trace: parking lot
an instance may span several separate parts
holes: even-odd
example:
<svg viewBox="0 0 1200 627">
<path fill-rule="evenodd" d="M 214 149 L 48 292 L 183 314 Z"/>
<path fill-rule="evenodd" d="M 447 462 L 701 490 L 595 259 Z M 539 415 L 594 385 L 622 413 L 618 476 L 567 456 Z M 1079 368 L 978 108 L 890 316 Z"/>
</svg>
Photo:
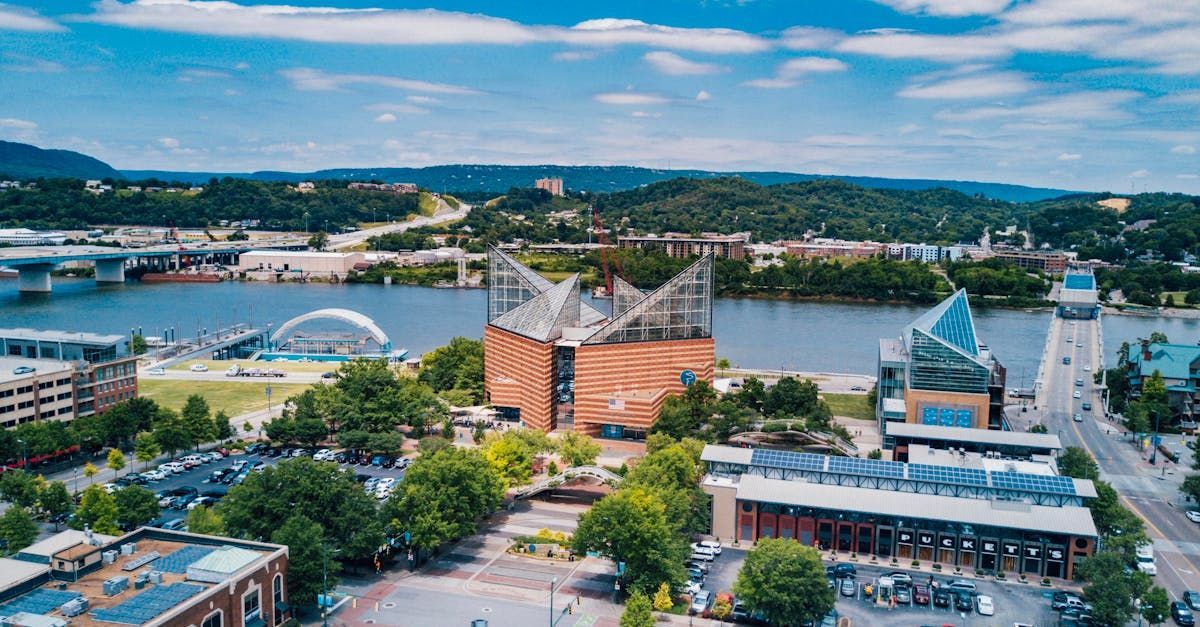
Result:
<svg viewBox="0 0 1200 627">
<path fill-rule="evenodd" d="M 1050 607 L 1053 590 L 1035 584 L 1004 583 L 984 579 L 964 578 L 977 584 L 977 594 L 991 596 L 996 614 L 984 617 L 975 611 L 960 612 L 953 609 L 936 607 L 932 605 L 900 604 L 891 609 L 883 605 L 876 605 L 866 599 L 862 589 L 867 584 L 877 585 L 878 577 L 898 569 L 856 563 L 854 596 L 844 596 L 838 587 L 836 608 L 840 616 L 851 618 L 855 625 L 899 624 L 1010 625 L 1015 623 L 1054 624 L 1058 616 Z M 710 565 L 702 588 L 713 593 L 731 592 L 747 553 L 745 549 L 726 546 Z M 931 574 L 927 572 L 910 572 L 915 583 L 929 584 Z M 941 586 L 946 586 L 958 577 L 948 574 L 936 574 L 933 579 Z"/>
<path fill-rule="evenodd" d="M 231 468 L 236 461 L 245 461 L 251 464 L 260 461 L 267 466 L 274 465 L 287 458 L 255 454 L 236 453 L 223 459 L 202 464 L 178 474 L 168 474 L 164 480 L 148 482 L 144 487 L 156 493 L 162 493 L 181 488 L 192 488 L 202 495 L 208 493 L 225 495 L 232 485 L 209 482 L 209 478 L 214 471 Z M 383 468 L 378 466 L 351 464 L 338 464 L 349 469 L 354 473 L 374 477 L 390 477 L 398 481 L 404 476 L 404 470 L 399 468 Z M 157 525 L 178 519 L 186 519 L 187 509 L 162 508 Z M 140 463 L 135 471 L 139 474 L 150 468 L 142 468 Z"/>
</svg>

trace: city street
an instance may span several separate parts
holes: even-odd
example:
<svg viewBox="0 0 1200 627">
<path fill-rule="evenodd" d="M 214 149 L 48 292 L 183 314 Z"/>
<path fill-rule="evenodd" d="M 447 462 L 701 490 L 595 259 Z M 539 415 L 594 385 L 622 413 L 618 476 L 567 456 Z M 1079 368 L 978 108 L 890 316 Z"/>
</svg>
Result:
<svg viewBox="0 0 1200 627">
<path fill-rule="evenodd" d="M 1094 320 L 1070 321 L 1056 318 L 1051 326 L 1042 369 L 1042 382 L 1035 401 L 1044 423 L 1052 433 L 1058 433 L 1065 446 L 1082 446 L 1096 458 L 1101 470 L 1101 478 L 1114 486 L 1127 506 L 1146 522 L 1146 532 L 1154 542 L 1158 572 L 1156 583 L 1167 589 L 1175 600 L 1187 589 L 1200 589 L 1197 565 L 1200 561 L 1200 527 L 1186 519 L 1178 487 L 1191 461 L 1191 450 L 1180 446 L 1184 454 L 1179 464 L 1169 462 L 1161 454 L 1153 467 L 1133 445 L 1130 436 L 1116 423 L 1105 419 L 1101 392 L 1093 382 L 1092 374 L 1102 367 L 1099 322 Z M 1084 402 L 1091 402 L 1091 412 L 1081 409 Z M 1082 422 L 1072 420 L 1075 413 L 1081 414 Z M 1071 364 L 1062 364 L 1063 357 L 1071 357 Z M 1075 390 L 1080 391 L 1080 399 L 1072 398 Z M 1106 338 L 1111 342 L 1120 342 L 1123 338 Z"/>
</svg>

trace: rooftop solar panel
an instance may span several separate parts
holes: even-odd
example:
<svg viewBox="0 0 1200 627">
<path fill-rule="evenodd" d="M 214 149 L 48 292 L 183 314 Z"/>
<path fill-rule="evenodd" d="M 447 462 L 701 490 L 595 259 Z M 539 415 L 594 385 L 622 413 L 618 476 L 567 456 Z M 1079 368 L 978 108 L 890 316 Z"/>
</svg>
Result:
<svg viewBox="0 0 1200 627">
<path fill-rule="evenodd" d="M 189 565 L 213 552 L 216 548 L 192 545 L 188 545 L 160 558 L 155 564 L 154 569 L 160 571 L 181 574 L 186 572 Z"/>
<path fill-rule="evenodd" d="M 9 616 L 23 612 L 33 614 L 46 615 L 53 611 L 63 604 L 81 596 L 78 592 L 53 590 L 40 588 L 31 591 L 0 606 L 0 616 Z"/>
<path fill-rule="evenodd" d="M 751 458 L 751 465 L 763 466 L 793 470 L 799 470 L 818 471 L 823 469 L 825 460 L 824 456 L 807 453 L 800 453 L 789 451 L 762 449 L 754 449 Z"/>
<path fill-rule="evenodd" d="M 934 483 L 945 483 L 970 486 L 987 486 L 987 475 L 985 471 L 977 469 L 909 463 L 908 468 L 908 478 L 915 481 L 922 481 Z"/>
<path fill-rule="evenodd" d="M 176 583 L 167 585 L 152 587 L 118 605 L 108 608 L 97 609 L 91 612 L 92 617 L 98 621 L 132 625 L 141 625 L 204 590 L 203 586 L 185 583 Z"/>
<path fill-rule="evenodd" d="M 1074 483 L 1071 478 L 1053 475 L 1042 475 L 1014 472 L 994 472 L 990 474 L 992 487 L 1002 489 L 1053 494 L 1076 495 Z"/>
<path fill-rule="evenodd" d="M 834 473 L 886 478 L 904 478 L 904 463 L 847 457 L 829 457 L 829 471 Z"/>
</svg>

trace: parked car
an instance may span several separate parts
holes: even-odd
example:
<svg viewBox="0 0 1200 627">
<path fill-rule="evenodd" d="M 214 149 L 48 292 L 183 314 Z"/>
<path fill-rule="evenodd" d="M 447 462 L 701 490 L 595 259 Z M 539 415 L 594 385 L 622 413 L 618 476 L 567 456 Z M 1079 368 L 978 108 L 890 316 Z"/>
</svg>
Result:
<svg viewBox="0 0 1200 627">
<path fill-rule="evenodd" d="M 689 608 L 689 614 L 696 615 L 704 615 L 709 609 L 712 603 L 712 592 L 705 590 L 701 590 L 695 595 Z"/>
<path fill-rule="evenodd" d="M 1187 518 L 1191 521 L 1196 523 L 1200 523 L 1200 511 L 1194 510 L 1188 510 L 1185 514 Z"/>
<path fill-rule="evenodd" d="M 929 586 L 922 584 L 916 584 L 912 590 L 912 601 L 919 605 L 929 605 L 931 599 Z"/>
<path fill-rule="evenodd" d="M 154 367 L 156 368 L 151 368 L 145 371 L 146 375 L 157 376 L 161 376 L 166 374 L 165 369 L 160 367 Z"/>
<path fill-rule="evenodd" d="M 1183 592 L 1182 599 L 1193 611 L 1200 611 L 1200 593 L 1190 590 Z"/>
<path fill-rule="evenodd" d="M 411 463 L 411 459 L 405 457 L 401 457 L 397 460 L 396 467 L 399 469 L 407 469 Z"/>
<path fill-rule="evenodd" d="M 976 611 L 983 616 L 994 616 L 995 611 L 992 597 L 987 595 L 980 595 L 976 597 Z"/>
<path fill-rule="evenodd" d="M 186 531 L 187 524 L 185 519 L 179 518 L 181 519 L 173 519 L 162 524 L 161 528 L 167 530 L 175 530 Z"/>
<path fill-rule="evenodd" d="M 311 453 L 306 449 L 298 448 L 291 451 L 291 457 L 296 458 L 309 455 Z"/>
<path fill-rule="evenodd" d="M 208 507 L 212 505 L 214 501 L 210 498 L 205 496 L 199 496 L 187 504 L 186 509 L 190 511 L 199 507 Z"/>
<path fill-rule="evenodd" d="M 1081 397 L 1081 391 L 1077 390 L 1073 392 L 1073 398 L 1076 399 L 1080 399 Z"/>
<path fill-rule="evenodd" d="M 203 364 L 197 363 L 190 366 L 189 370 L 192 372 L 196 372 L 200 373 L 204 372 L 208 372 L 209 368 Z"/>
<path fill-rule="evenodd" d="M 1083 402 L 1081 405 L 1082 410 L 1087 411 L 1091 411 L 1092 407 L 1091 403 L 1089 402 Z"/>
<path fill-rule="evenodd" d="M 256 442 L 246 446 L 245 451 L 246 454 L 260 454 L 265 451 L 269 447 L 264 443 Z"/>
<path fill-rule="evenodd" d="M 947 587 L 952 591 L 963 591 L 972 596 L 976 594 L 977 590 L 977 586 L 974 582 L 967 580 L 960 579 L 952 582 Z"/>
<path fill-rule="evenodd" d="M 1083 422 L 1083 419 L 1081 414 L 1077 412 L 1073 414 L 1073 421 L 1079 423 Z"/>
<path fill-rule="evenodd" d="M 935 607 L 950 607 L 952 600 L 952 596 L 949 590 L 940 587 L 933 590 L 932 597 L 932 602 Z"/>
<path fill-rule="evenodd" d="M 314 461 L 333 461 L 334 453 L 328 449 L 322 449 L 314 453 L 312 457 Z"/>
<path fill-rule="evenodd" d="M 973 598 L 971 594 L 961 590 L 954 591 L 954 605 L 955 609 L 961 612 L 970 612 L 974 610 Z"/>
<path fill-rule="evenodd" d="M 856 576 L 856 569 L 853 564 L 843 563 L 839 563 L 834 568 L 834 576 L 837 578 L 852 578 Z"/>
<path fill-rule="evenodd" d="M 190 469 L 200 465 L 204 462 L 202 456 L 195 454 L 190 454 L 179 459 L 178 461 L 183 464 L 185 468 Z"/>
<path fill-rule="evenodd" d="M 1063 591 L 1055 591 L 1052 596 L 1051 608 L 1057 611 L 1070 607 L 1075 607 L 1084 608 L 1084 602 L 1081 597 L 1071 592 Z"/>
<path fill-rule="evenodd" d="M 1182 627 L 1191 627 L 1195 625 L 1195 619 L 1193 614 L 1186 603 L 1182 601 L 1176 601 L 1171 604 L 1171 616 L 1176 623 Z"/>
<path fill-rule="evenodd" d="M 702 586 L 702 582 L 693 580 L 689 580 L 685 585 L 683 589 L 684 593 L 688 595 L 695 595 L 700 591 Z"/>
<path fill-rule="evenodd" d="M 159 469 L 154 469 L 143 472 L 142 475 L 147 481 L 161 481 L 167 477 L 167 473 Z"/>
<path fill-rule="evenodd" d="M 894 596 L 898 604 L 910 605 L 912 602 L 912 589 L 910 585 L 899 584 L 894 587 Z"/>
<path fill-rule="evenodd" d="M 694 568 L 699 569 L 703 574 L 707 576 L 710 571 L 710 565 L 708 562 L 701 560 L 689 560 L 685 565 L 688 569 Z"/>
<path fill-rule="evenodd" d="M 701 542 L 692 543 L 691 546 L 693 552 L 702 547 L 708 549 L 716 555 L 720 555 L 722 551 L 720 543 L 713 541 L 699 541 Z"/>
<path fill-rule="evenodd" d="M 386 456 L 379 454 L 380 455 L 375 455 L 370 458 L 370 465 L 377 467 L 382 467 L 384 461 Z"/>
<path fill-rule="evenodd" d="M 207 453 L 211 461 L 218 461 L 222 459 L 228 455 L 220 450 L 214 450 Z"/>
<path fill-rule="evenodd" d="M 900 585 L 900 584 L 911 585 L 913 582 L 912 576 L 907 573 L 898 571 L 894 571 L 883 576 L 892 579 L 895 584 Z"/>
<path fill-rule="evenodd" d="M 172 508 L 179 510 L 183 510 L 187 509 L 188 505 L 200 497 L 194 494 L 185 494 L 177 497 L 171 505 Z"/>
<path fill-rule="evenodd" d="M 208 483 L 219 483 L 228 473 L 236 472 L 233 468 L 216 469 L 211 473 L 208 479 Z"/>
<path fill-rule="evenodd" d="M 697 545 L 699 544 L 692 544 L 692 552 L 693 558 L 696 556 L 704 556 L 705 561 L 713 561 L 717 554 L 714 550 L 708 547 Z"/>
<path fill-rule="evenodd" d="M 840 589 L 841 596 L 851 597 L 855 596 L 857 589 L 857 582 L 852 578 L 845 578 L 841 580 Z"/>
<path fill-rule="evenodd" d="M 163 464 L 158 467 L 160 470 L 174 474 L 179 474 L 185 471 L 186 467 L 181 463 L 172 461 Z"/>
</svg>

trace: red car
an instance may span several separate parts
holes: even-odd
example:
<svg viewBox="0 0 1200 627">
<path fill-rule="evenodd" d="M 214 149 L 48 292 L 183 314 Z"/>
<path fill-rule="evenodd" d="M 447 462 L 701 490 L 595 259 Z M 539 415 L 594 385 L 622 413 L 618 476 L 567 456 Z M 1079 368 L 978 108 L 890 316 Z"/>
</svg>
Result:
<svg viewBox="0 0 1200 627">
<path fill-rule="evenodd" d="M 921 605 L 928 605 L 930 602 L 930 590 L 928 586 L 923 584 L 914 585 L 912 598 L 914 603 Z"/>
</svg>

